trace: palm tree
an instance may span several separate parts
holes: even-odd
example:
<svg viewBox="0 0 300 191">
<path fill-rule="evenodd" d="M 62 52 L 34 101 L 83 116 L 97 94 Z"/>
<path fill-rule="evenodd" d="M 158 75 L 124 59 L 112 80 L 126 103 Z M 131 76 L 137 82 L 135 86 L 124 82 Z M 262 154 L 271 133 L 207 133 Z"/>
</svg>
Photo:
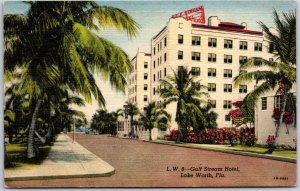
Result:
<svg viewBox="0 0 300 191">
<path fill-rule="evenodd" d="M 258 84 L 259 85 L 244 98 L 244 102 L 248 105 L 253 106 L 259 97 L 265 93 L 269 91 L 274 89 L 279 86 L 280 90 L 276 93 L 283 95 L 283 101 L 282 106 L 280 109 L 280 115 L 279 120 L 276 125 L 276 129 L 275 136 L 277 141 L 280 124 L 283 119 L 283 115 L 286 109 L 287 102 L 292 86 L 296 81 L 296 16 L 294 11 L 287 13 L 283 13 L 283 18 L 280 18 L 275 9 L 273 13 L 275 24 L 275 29 L 277 34 L 272 33 L 272 32 L 264 23 L 260 22 L 259 23 L 266 37 L 270 42 L 274 49 L 273 54 L 275 58 L 275 61 L 271 61 L 265 60 L 261 58 L 253 58 L 248 61 L 240 66 L 240 69 L 248 69 L 259 68 L 260 69 L 250 72 L 246 73 L 242 73 L 234 78 L 235 86 L 236 87 L 240 84 L 248 83 L 255 79 Z"/>
<path fill-rule="evenodd" d="M 100 107 L 105 106 L 105 100 L 94 79 L 94 73 L 100 73 L 105 79 L 110 81 L 111 85 L 117 90 L 125 92 L 126 76 L 131 69 L 130 61 L 125 52 L 115 45 L 101 37 L 96 35 L 93 31 L 99 32 L 108 27 L 113 27 L 122 31 L 126 31 L 129 37 L 134 37 L 137 33 L 139 26 L 130 15 L 119 9 L 106 6 L 98 6 L 95 2 L 91 1 L 74 2 L 72 1 L 58 1 L 54 2 L 30 1 L 30 8 L 27 15 L 4 15 L 4 29 L 5 51 L 4 55 L 5 69 L 5 73 L 12 71 L 18 68 L 24 68 L 21 75 L 27 79 L 22 81 L 23 92 L 29 95 L 32 100 L 35 100 L 35 108 L 32 114 L 32 119 L 29 132 L 28 147 L 28 158 L 32 158 L 36 156 L 33 147 L 33 141 L 36 121 L 40 107 L 46 95 L 51 94 L 44 90 L 56 85 L 58 81 L 63 83 L 73 92 L 83 95 L 87 102 L 91 102 L 93 95 L 96 99 Z"/>
<path fill-rule="evenodd" d="M 159 128 L 164 129 L 168 127 L 168 123 L 170 120 L 171 116 L 164 110 L 162 105 L 160 103 L 159 105 L 155 105 L 155 102 L 150 102 L 145 108 L 144 112 L 140 114 L 139 125 L 140 125 L 144 126 L 146 130 L 149 130 L 149 140 L 152 140 L 152 135 L 151 135 L 153 127 L 154 128 Z"/>
<path fill-rule="evenodd" d="M 160 95 L 163 99 L 167 99 L 166 100 L 163 105 L 167 105 L 173 102 L 177 103 L 176 116 L 175 120 L 178 125 L 179 136 L 177 138 L 176 142 L 180 144 L 180 141 L 183 137 L 183 131 L 187 131 L 188 127 L 192 126 L 196 126 L 198 117 L 200 118 L 205 125 L 206 120 L 200 108 L 200 104 L 206 102 L 201 98 L 210 96 L 207 92 L 200 91 L 206 88 L 205 86 L 201 85 L 199 81 L 194 81 L 194 79 L 191 75 L 191 71 L 188 72 L 187 68 L 183 67 L 179 67 L 177 73 L 173 71 L 174 76 L 167 76 L 166 80 L 161 80 L 161 84 L 164 88 L 160 89 Z"/>
<path fill-rule="evenodd" d="M 126 116 L 130 116 L 130 131 L 129 136 L 131 137 L 135 137 L 134 130 L 134 123 L 135 123 L 133 119 L 134 116 L 139 114 L 140 112 L 136 104 L 134 104 L 130 102 L 126 102 L 124 110 L 124 112 Z"/>
</svg>

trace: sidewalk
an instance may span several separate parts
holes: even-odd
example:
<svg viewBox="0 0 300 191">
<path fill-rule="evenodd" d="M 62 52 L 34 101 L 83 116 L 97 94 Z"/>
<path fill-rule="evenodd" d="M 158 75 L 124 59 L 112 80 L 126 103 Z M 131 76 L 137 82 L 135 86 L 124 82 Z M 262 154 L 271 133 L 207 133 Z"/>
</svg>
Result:
<svg viewBox="0 0 300 191">
<path fill-rule="evenodd" d="M 52 147 L 48 156 L 39 167 L 34 168 L 30 169 L 19 169 L 11 170 L 13 169 L 4 170 L 4 175 L 5 181 L 14 180 L 22 180 L 45 179 L 70 178 L 97 177 L 110 176 L 114 174 L 115 170 L 113 167 L 106 162 L 102 160 L 76 142 L 74 144 L 72 141 L 66 134 L 59 134 L 56 141 Z"/>
</svg>

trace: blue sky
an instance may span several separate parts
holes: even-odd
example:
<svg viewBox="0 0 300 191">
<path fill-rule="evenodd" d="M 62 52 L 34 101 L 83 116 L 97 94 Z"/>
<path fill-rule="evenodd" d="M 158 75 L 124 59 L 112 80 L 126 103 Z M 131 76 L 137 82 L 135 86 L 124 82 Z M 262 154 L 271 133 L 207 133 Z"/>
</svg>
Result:
<svg viewBox="0 0 300 191">
<path fill-rule="evenodd" d="M 100 34 L 125 50 L 130 57 L 133 57 L 136 53 L 138 49 L 144 52 L 150 52 L 150 39 L 164 27 L 172 14 L 202 5 L 205 7 L 205 14 L 207 19 L 210 16 L 218 16 L 223 21 L 239 23 L 246 22 L 249 30 L 260 30 L 257 22 L 260 21 L 264 22 L 268 26 L 273 26 L 272 10 L 275 9 L 279 12 L 285 12 L 296 9 L 296 1 L 288 1 L 284 0 L 276 1 L 190 1 L 185 1 L 108 1 L 99 1 L 98 5 L 107 5 L 116 7 L 122 9 L 131 15 L 141 26 L 139 34 L 136 38 L 129 40 L 126 34 L 113 30 L 108 30 L 104 31 Z M 115 93 L 110 87 L 108 83 L 105 82 L 97 75 L 97 81 L 108 103 L 107 109 L 111 111 L 122 107 L 126 99 L 124 95 Z M 4 5 L 4 14 L 24 14 L 29 7 L 20 2 L 8 1 Z M 87 114 L 89 119 L 97 108 L 97 104 L 93 103 L 82 110 Z"/>
</svg>

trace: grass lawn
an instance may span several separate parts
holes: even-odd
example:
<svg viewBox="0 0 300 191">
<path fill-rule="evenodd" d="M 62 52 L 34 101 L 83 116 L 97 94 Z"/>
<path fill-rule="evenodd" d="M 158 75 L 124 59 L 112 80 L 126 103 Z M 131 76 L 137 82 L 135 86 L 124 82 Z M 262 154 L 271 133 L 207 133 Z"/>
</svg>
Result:
<svg viewBox="0 0 300 191">
<path fill-rule="evenodd" d="M 38 157 L 30 159 L 29 160 L 26 156 L 27 152 L 27 144 L 25 143 L 18 143 L 16 144 L 7 144 L 6 147 L 8 157 L 12 164 L 12 166 L 7 168 L 8 169 L 25 169 L 29 168 L 36 167 L 43 162 L 43 160 L 47 157 L 49 152 L 51 148 L 52 147 L 47 145 L 39 146 L 39 152 Z"/>
<path fill-rule="evenodd" d="M 265 153 L 268 149 L 266 148 L 254 146 L 248 147 L 250 146 L 240 145 L 236 145 L 232 147 L 229 145 L 215 145 L 211 144 L 211 145 L 206 144 L 186 143 L 182 143 L 178 145 L 178 146 L 190 148 L 194 148 L 205 149 L 220 151 L 221 150 L 228 150 L 239 151 L 255 153 L 261 154 L 265 154 Z M 272 155 L 286 157 L 297 159 L 297 151 L 288 150 L 278 149 L 279 150 L 275 150 Z M 156 140 L 154 142 L 170 144 L 174 144 L 174 141 Z"/>
</svg>

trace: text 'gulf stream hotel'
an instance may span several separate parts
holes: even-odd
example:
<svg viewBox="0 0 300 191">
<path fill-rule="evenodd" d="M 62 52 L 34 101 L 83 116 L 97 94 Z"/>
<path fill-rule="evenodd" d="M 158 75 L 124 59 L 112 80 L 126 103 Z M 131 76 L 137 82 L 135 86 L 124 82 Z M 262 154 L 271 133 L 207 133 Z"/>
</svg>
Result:
<svg viewBox="0 0 300 191">
<path fill-rule="evenodd" d="M 160 80 L 165 78 L 169 75 L 173 75 L 173 70 L 177 71 L 178 67 L 184 66 L 191 70 L 196 82 L 199 80 L 202 84 L 207 86 L 207 90 L 210 95 L 209 100 L 213 109 L 218 115 L 217 123 L 219 127 L 232 127 L 232 122 L 228 114 L 229 110 L 232 109 L 232 102 L 242 100 L 249 91 L 253 90 L 255 83 L 250 83 L 242 85 L 236 88 L 233 87 L 233 79 L 241 72 L 248 72 L 246 71 L 241 71 L 239 66 L 249 58 L 254 57 L 260 57 L 266 59 L 273 59 L 271 52 L 272 47 L 265 39 L 261 31 L 248 30 L 246 23 L 239 24 L 228 22 L 223 22 L 216 16 L 209 17 L 207 25 L 200 23 L 181 14 L 177 14 L 170 19 L 165 27 L 156 35 L 151 40 L 151 54 L 138 52 L 132 61 L 134 70 L 128 79 L 129 84 L 128 95 L 128 101 L 136 104 L 141 110 L 151 101 L 159 102 L 163 101 L 158 92 L 161 87 Z M 129 119 L 119 120 L 118 134 L 122 136 L 129 133 L 130 129 L 130 123 Z M 170 129 L 176 129 L 177 125 L 175 121 L 176 104 L 174 103 L 169 105 L 166 109 L 172 116 Z M 140 139 L 148 139 L 147 132 L 141 127 L 136 129 Z M 153 139 L 166 133 L 156 129 L 152 131 Z M 204 19 L 204 15 L 200 18 Z"/>
</svg>

